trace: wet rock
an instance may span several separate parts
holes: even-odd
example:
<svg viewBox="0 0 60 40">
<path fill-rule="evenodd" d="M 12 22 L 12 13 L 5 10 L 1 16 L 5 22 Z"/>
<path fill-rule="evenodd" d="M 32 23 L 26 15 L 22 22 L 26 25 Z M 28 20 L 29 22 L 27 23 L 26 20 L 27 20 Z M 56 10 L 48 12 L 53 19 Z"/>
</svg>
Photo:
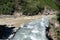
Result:
<svg viewBox="0 0 60 40">
<path fill-rule="evenodd" d="M 0 25 L 0 39 L 7 39 L 10 35 L 14 33 L 14 30 L 12 30 L 16 27 L 8 27 L 5 25 Z"/>
<path fill-rule="evenodd" d="M 55 28 L 59 27 L 59 23 L 56 23 L 54 24 Z"/>
<path fill-rule="evenodd" d="M 50 34 L 49 36 L 49 33 L 50 27 L 46 27 L 46 36 L 48 39 L 49 40 L 53 40 L 51 36 Z"/>
</svg>

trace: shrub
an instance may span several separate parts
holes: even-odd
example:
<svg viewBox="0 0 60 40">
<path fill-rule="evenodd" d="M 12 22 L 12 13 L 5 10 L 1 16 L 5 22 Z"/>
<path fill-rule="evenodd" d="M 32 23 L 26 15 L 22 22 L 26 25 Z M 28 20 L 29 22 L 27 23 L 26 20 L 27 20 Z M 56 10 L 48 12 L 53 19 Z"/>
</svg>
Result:
<svg viewBox="0 0 60 40">
<path fill-rule="evenodd" d="M 14 0 L 0 0 L 0 14 L 11 14 L 13 12 L 14 8 L 13 9 L 14 5 Z"/>
<path fill-rule="evenodd" d="M 38 14 L 38 12 L 42 9 L 44 8 L 40 6 L 40 0 L 21 0 L 22 10 L 24 15 L 34 15 Z"/>
</svg>

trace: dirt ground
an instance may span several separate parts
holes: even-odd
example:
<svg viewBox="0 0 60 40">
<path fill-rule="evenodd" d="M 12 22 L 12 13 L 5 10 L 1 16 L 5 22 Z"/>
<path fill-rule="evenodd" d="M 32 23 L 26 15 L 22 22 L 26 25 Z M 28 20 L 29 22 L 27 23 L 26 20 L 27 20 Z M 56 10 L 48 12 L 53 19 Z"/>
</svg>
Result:
<svg viewBox="0 0 60 40">
<path fill-rule="evenodd" d="M 35 16 L 25 16 L 13 18 L 14 17 L 7 18 L 9 17 L 4 18 L 0 18 L 0 25 L 6 25 L 4 24 L 8 25 L 12 25 L 16 27 L 18 27 L 22 24 L 29 22 L 36 19 L 39 19 L 46 16 L 53 17 L 56 15 L 37 15 Z"/>
</svg>

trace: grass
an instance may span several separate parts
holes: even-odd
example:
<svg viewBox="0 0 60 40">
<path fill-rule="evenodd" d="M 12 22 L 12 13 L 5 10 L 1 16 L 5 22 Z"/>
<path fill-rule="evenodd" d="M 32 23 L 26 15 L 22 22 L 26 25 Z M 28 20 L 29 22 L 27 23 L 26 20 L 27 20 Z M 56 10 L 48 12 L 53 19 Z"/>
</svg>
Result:
<svg viewBox="0 0 60 40">
<path fill-rule="evenodd" d="M 32 6 L 33 5 L 40 5 L 42 7 L 46 6 L 50 6 L 50 7 L 55 9 L 59 9 L 56 3 L 52 0 L 34 0 L 36 1 L 32 0 L 33 1 L 30 0 L 29 4 L 30 2 Z"/>
<path fill-rule="evenodd" d="M 43 5 L 44 6 L 48 6 L 52 8 L 53 9 L 60 10 L 58 6 L 54 1 L 55 0 L 40 0 L 41 7 Z"/>
<path fill-rule="evenodd" d="M 59 9 L 56 3 L 52 0 L 45 0 L 46 4 L 52 8 L 53 9 L 59 10 L 57 9 Z"/>
</svg>

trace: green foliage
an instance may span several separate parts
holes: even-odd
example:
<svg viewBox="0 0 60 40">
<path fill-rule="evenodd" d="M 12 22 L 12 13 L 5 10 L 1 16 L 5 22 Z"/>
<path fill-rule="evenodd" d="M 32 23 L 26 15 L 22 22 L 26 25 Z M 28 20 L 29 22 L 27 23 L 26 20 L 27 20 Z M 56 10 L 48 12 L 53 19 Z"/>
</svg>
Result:
<svg viewBox="0 0 60 40">
<path fill-rule="evenodd" d="M 53 10 L 54 9 L 58 10 L 59 9 L 57 5 L 54 1 L 55 0 L 45 0 L 45 1 L 49 7 L 50 6 Z"/>
<path fill-rule="evenodd" d="M 23 0 L 21 1 L 23 14 L 34 15 L 38 13 L 42 8 L 43 10 L 43 8 L 40 4 L 40 0 Z"/>
<path fill-rule="evenodd" d="M 60 10 L 59 6 L 60 7 L 60 6 L 57 5 L 53 0 L 22 0 L 20 1 L 21 3 L 23 14 L 28 15 L 34 15 L 38 14 L 39 11 L 44 10 L 42 9 L 46 6 L 50 6 L 53 10 L 54 9 Z M 12 11 L 14 11 L 14 8 L 16 4 L 16 2 L 14 2 L 18 0 L 0 0 L 0 14 L 12 14 Z M 17 7 L 16 9 L 18 9 Z M 18 5 L 18 4 L 17 3 L 17 5 Z"/>
<path fill-rule="evenodd" d="M 0 0 L 0 14 L 11 14 L 13 10 L 14 2 L 14 0 Z"/>
<path fill-rule="evenodd" d="M 33 14 L 37 13 L 43 8 L 46 6 L 49 6 L 53 9 L 59 10 L 59 8 L 56 3 L 52 0 L 21 0 L 22 8 L 23 14 L 28 14 L 29 13 Z"/>
</svg>

